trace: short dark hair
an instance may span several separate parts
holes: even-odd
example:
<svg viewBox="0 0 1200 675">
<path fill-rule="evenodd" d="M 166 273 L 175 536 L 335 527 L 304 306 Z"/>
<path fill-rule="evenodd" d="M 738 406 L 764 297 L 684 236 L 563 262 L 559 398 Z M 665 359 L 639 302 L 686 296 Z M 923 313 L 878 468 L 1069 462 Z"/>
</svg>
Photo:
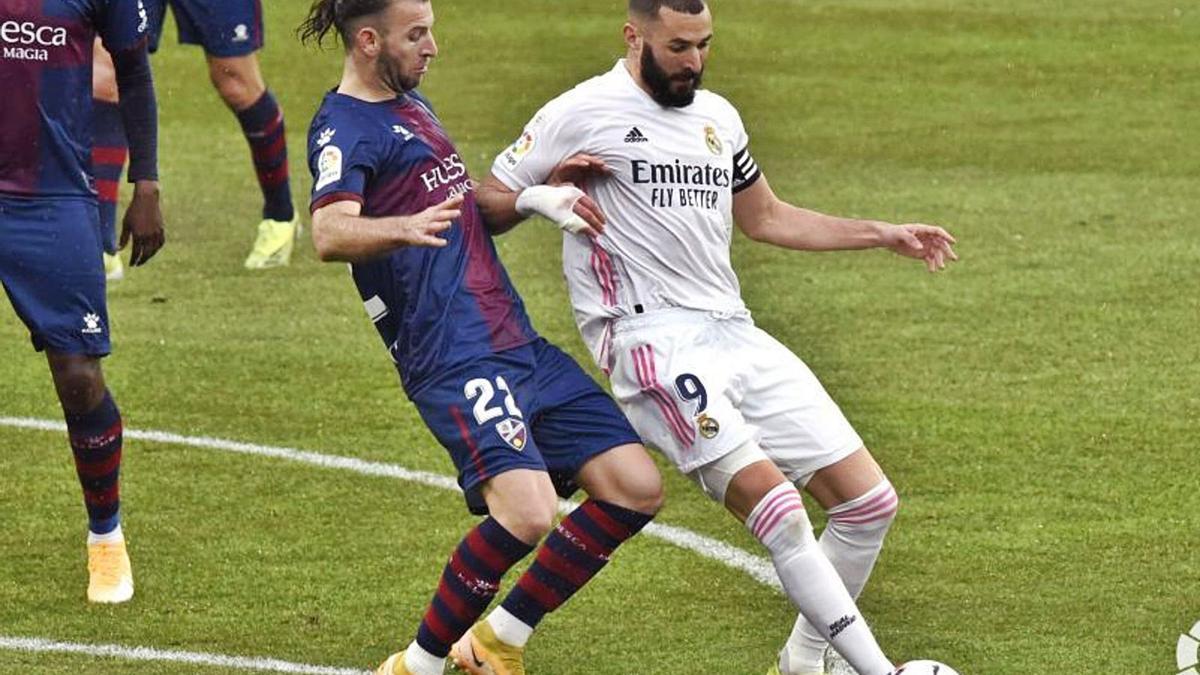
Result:
<svg viewBox="0 0 1200 675">
<path fill-rule="evenodd" d="M 693 15 L 702 13 L 706 7 L 705 0 L 629 0 L 629 13 L 652 19 L 658 18 L 661 9 L 665 7 L 674 11 Z"/>
</svg>

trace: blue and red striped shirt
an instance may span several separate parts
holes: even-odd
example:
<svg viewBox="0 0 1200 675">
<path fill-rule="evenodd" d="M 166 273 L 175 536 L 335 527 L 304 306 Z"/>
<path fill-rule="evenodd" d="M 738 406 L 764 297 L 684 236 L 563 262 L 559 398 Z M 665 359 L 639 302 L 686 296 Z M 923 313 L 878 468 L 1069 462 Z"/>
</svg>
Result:
<svg viewBox="0 0 1200 675">
<path fill-rule="evenodd" d="M 537 338 L 522 302 L 503 267 L 476 204 L 467 167 L 427 102 L 413 92 L 385 102 L 369 102 L 333 92 L 326 96 L 310 127 L 308 152 L 310 168 L 315 181 L 311 205 L 313 211 L 333 202 L 351 200 L 363 204 L 363 217 L 403 216 L 416 214 L 457 194 L 465 194 L 461 217 L 443 234 L 449 244 L 444 248 L 412 247 L 400 248 L 376 260 L 350 266 L 363 303 L 392 356 L 408 392 L 418 391 L 428 378 L 456 364 L 528 344 Z"/>
<path fill-rule="evenodd" d="M 0 125 L 0 194 L 28 197 L 96 197 L 92 168 L 92 68 L 94 39 L 98 34 L 110 53 L 143 47 L 149 19 L 140 0 L 0 0 L 0 92 L 4 92 L 3 121 Z"/>
</svg>

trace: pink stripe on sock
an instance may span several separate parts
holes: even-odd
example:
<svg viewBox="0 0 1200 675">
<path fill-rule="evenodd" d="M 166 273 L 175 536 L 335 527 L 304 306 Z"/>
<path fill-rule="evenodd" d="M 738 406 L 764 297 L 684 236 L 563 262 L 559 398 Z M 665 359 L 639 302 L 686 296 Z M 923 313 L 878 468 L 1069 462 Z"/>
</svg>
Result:
<svg viewBox="0 0 1200 675">
<path fill-rule="evenodd" d="M 881 504 L 873 510 L 854 514 L 851 518 L 839 515 L 831 519 L 840 524 L 862 524 L 885 519 L 894 516 L 898 509 L 899 498 L 893 495 L 893 498 L 887 502 Z"/>
<path fill-rule="evenodd" d="M 761 541 L 768 536 L 785 516 L 791 513 L 804 510 L 803 504 L 798 497 L 794 500 L 789 502 L 782 507 L 763 528 L 762 533 L 758 537 Z"/>
<path fill-rule="evenodd" d="M 843 516 L 848 516 L 853 517 L 874 509 L 880 504 L 896 497 L 895 489 L 888 489 L 864 502 L 856 505 L 843 511 L 836 508 L 830 512 L 830 518 L 839 518 Z"/>
<path fill-rule="evenodd" d="M 763 530 L 764 524 L 771 519 L 778 509 L 782 508 L 789 502 L 793 501 L 802 503 L 797 492 L 790 490 L 785 490 L 777 493 L 767 501 L 754 519 L 754 523 L 751 526 L 751 531 L 757 538 Z"/>
</svg>

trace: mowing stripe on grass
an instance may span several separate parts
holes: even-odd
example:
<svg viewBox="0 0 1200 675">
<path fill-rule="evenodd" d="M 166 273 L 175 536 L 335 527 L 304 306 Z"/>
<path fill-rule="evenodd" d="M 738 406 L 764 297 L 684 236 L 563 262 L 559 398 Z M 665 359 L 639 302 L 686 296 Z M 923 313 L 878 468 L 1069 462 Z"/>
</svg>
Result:
<svg viewBox="0 0 1200 675">
<path fill-rule="evenodd" d="M 165 650 L 143 647 L 131 647 L 103 644 L 93 645 L 38 639 L 0 636 L 0 650 L 33 653 L 79 654 L 87 656 L 111 658 L 124 660 L 180 663 L 194 665 L 231 668 L 240 670 L 310 675 L 369 675 L 369 671 L 302 664 L 268 658 L 242 657 L 196 652 Z"/>
<path fill-rule="evenodd" d="M 181 445 L 251 455 L 268 457 L 373 476 L 394 478 L 447 490 L 459 491 L 455 478 L 433 473 L 408 469 L 397 465 L 295 449 L 254 444 L 207 437 L 187 436 L 162 431 L 125 429 L 124 435 L 129 438 L 167 444 Z M 680 527 L 652 523 L 642 531 L 649 535 L 746 573 L 760 583 L 781 592 L 782 587 L 770 561 L 725 543 Z M 28 418 L 0 417 L 0 426 L 45 431 L 66 432 L 65 424 L 57 421 Z M 576 504 L 562 500 L 558 509 L 564 513 L 574 509 Z"/>
</svg>

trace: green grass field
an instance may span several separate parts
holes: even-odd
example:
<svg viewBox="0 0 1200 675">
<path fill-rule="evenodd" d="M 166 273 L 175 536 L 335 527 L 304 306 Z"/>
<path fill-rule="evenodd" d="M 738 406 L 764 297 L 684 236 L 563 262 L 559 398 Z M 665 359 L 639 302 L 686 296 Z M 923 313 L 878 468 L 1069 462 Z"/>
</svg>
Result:
<svg viewBox="0 0 1200 675">
<path fill-rule="evenodd" d="M 757 158 L 779 195 L 833 213 L 943 224 L 959 237 L 962 262 L 940 276 L 887 253 L 797 254 L 737 241 L 734 261 L 758 323 L 800 354 L 827 385 L 888 471 L 904 501 L 862 606 L 892 658 L 937 657 L 969 675 L 1175 672 L 1175 639 L 1200 619 L 1200 343 L 1194 335 L 1200 313 L 1200 72 L 1200 10 L 1177 0 L 743 0 L 715 3 L 717 38 L 705 83 L 741 107 Z M 170 444 L 131 440 L 126 445 L 122 503 L 139 587 L 134 603 L 113 609 L 86 606 L 82 501 L 63 434 L 0 427 L 0 635 L 265 657 L 342 667 L 370 668 L 410 640 L 448 552 L 472 522 L 455 494 L 400 481 Z M 171 28 L 154 62 L 160 96 L 162 169 L 169 244 L 155 261 L 110 289 L 116 352 L 104 366 L 129 428 L 202 435 L 379 461 L 449 475 L 453 468 L 404 396 L 342 266 L 319 264 L 306 237 L 290 268 L 252 275 L 241 268 L 261 206 L 244 140 L 209 85 L 199 50 L 177 46 Z M 794 611 L 783 596 L 738 571 L 645 536 L 629 544 L 593 585 L 544 622 L 527 655 L 530 672 L 542 675 L 761 675 L 790 630 Z M 437 1 L 441 55 L 424 87 L 478 178 L 541 103 L 620 56 L 622 1 Z M 270 0 L 263 69 L 288 114 L 295 195 L 304 205 L 310 183 L 303 158 L 308 119 L 340 73 L 340 53 L 301 48 L 291 33 L 308 7 L 304 0 Z M 498 240 L 501 253 L 541 332 L 591 366 L 573 324 L 558 265 L 559 233 L 533 222 Z M 7 303 L 0 303 L 0 415 L 59 419 L 46 367 Z M 1 673 L 236 673 L 242 670 L 0 650 Z M 669 502 L 659 522 L 688 528 L 758 554 L 752 536 L 665 465 Z"/>
</svg>

